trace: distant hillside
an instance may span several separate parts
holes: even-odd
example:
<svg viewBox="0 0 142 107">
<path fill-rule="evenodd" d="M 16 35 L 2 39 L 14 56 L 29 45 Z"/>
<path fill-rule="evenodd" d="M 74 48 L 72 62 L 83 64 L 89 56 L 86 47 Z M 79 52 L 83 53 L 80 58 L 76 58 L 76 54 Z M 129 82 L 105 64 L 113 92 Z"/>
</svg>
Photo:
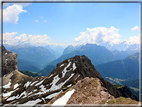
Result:
<svg viewBox="0 0 142 107">
<path fill-rule="evenodd" d="M 39 47 L 30 46 L 26 45 L 6 45 L 6 49 L 14 52 L 17 53 L 18 57 L 16 58 L 25 60 L 29 61 L 34 62 L 41 64 L 39 65 L 42 66 L 55 59 L 55 57 L 49 50 L 39 46 Z"/>
<path fill-rule="evenodd" d="M 24 74 L 30 76 L 35 77 L 40 76 L 36 73 L 35 73 L 25 70 L 17 70 Z"/>
<path fill-rule="evenodd" d="M 119 79 L 117 78 L 105 77 L 105 81 L 106 80 L 115 85 L 118 86 L 124 85 L 128 87 L 135 96 L 139 99 L 139 79 L 129 80 Z"/>
<path fill-rule="evenodd" d="M 18 68 L 21 70 L 27 70 L 33 72 L 39 72 L 41 69 L 40 70 L 41 66 L 37 63 L 33 62 L 24 60 L 23 59 L 19 59 L 17 60 L 18 62 Z"/>
<path fill-rule="evenodd" d="M 52 65 L 49 65 L 42 70 L 38 72 L 38 75 L 42 76 L 46 76 L 50 74 L 53 69 L 56 67 Z"/>
<path fill-rule="evenodd" d="M 139 57 L 139 53 L 137 53 L 128 57 L 123 60 L 119 60 L 106 63 L 97 65 L 96 68 L 101 74 L 104 77 L 110 77 L 122 79 L 138 79 L 139 77 L 139 60 L 138 62 Z"/>
</svg>

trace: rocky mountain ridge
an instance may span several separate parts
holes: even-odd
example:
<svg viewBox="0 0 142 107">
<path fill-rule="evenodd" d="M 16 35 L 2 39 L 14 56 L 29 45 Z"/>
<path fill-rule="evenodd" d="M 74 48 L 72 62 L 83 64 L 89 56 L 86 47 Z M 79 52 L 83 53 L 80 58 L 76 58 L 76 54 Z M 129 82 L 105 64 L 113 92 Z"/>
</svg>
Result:
<svg viewBox="0 0 142 107">
<path fill-rule="evenodd" d="M 99 104 L 108 99 L 113 99 L 122 96 L 120 92 L 111 84 L 108 81 L 104 80 L 100 74 L 95 68 L 92 63 L 90 59 L 84 55 L 80 56 L 76 56 L 72 58 L 64 60 L 63 62 L 57 64 L 55 68 L 48 76 L 44 77 L 30 77 L 23 74 L 18 71 L 16 67 L 17 65 L 17 59 L 13 59 L 14 68 L 10 71 L 13 66 L 8 66 L 10 62 L 7 63 L 7 66 L 4 62 L 2 66 L 6 66 L 7 68 L 5 72 L 3 75 L 3 83 L 2 94 L 3 98 L 2 101 L 5 106 L 10 104 L 15 105 L 23 105 L 23 106 L 27 105 L 34 106 L 38 104 L 47 104 L 51 103 L 52 99 L 56 96 L 63 92 L 66 93 L 67 90 L 71 88 L 71 89 L 75 89 L 74 92 L 77 92 L 74 97 L 79 95 L 83 93 L 77 93 L 80 92 L 75 90 L 87 89 L 88 94 L 84 94 L 85 98 L 87 98 L 89 94 L 93 97 L 91 98 L 97 102 L 94 104 Z M 3 50 L 3 55 L 8 54 L 8 57 L 9 56 L 16 58 L 14 53 L 12 51 L 11 53 L 6 50 L 4 52 Z M 74 98 L 73 98 L 67 102 L 69 102 L 69 104 L 74 103 Z M 105 99 L 99 97 L 95 97 L 96 96 L 103 96 L 101 95 L 107 96 L 103 98 Z M 83 102 L 80 103 L 86 104 L 84 100 Z M 95 91 L 96 89 L 98 89 L 96 94 Z M 88 93 L 94 91 L 94 94 L 92 93 Z M 76 104 L 80 104 L 77 101 Z M 76 88 L 76 87 L 80 87 L 81 88 Z M 91 84 L 93 85 L 88 85 Z M 93 102 L 88 102 L 91 103 Z"/>
<path fill-rule="evenodd" d="M 116 51 L 118 50 L 112 51 L 108 50 L 105 46 L 102 46 L 94 44 L 87 44 L 82 46 L 77 50 L 71 51 L 69 54 L 68 51 L 66 53 L 68 54 L 65 54 L 60 57 L 59 58 L 52 61 L 48 63 L 43 67 L 46 67 L 48 65 L 52 65 L 56 66 L 56 64 L 65 60 L 66 59 L 74 57 L 76 55 L 80 55 L 78 56 L 84 55 L 88 57 L 90 59 L 91 59 L 92 64 L 95 66 L 99 64 L 106 63 L 112 61 L 123 59 L 135 53 L 136 52 L 130 51 Z M 72 48 L 70 49 L 70 47 L 73 47 L 71 46 L 70 45 L 69 49 L 68 48 L 68 46 L 65 50 L 74 50 Z"/>
</svg>

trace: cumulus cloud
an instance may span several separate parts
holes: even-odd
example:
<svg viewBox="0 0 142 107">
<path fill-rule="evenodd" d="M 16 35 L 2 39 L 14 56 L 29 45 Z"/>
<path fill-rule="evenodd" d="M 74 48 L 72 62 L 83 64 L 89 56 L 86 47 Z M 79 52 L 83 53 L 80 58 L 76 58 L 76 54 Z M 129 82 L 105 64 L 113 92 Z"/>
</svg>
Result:
<svg viewBox="0 0 142 107">
<path fill-rule="evenodd" d="M 81 41 L 85 43 L 90 43 L 99 44 L 105 42 L 110 42 L 110 44 L 116 44 L 120 43 L 120 39 L 118 39 L 122 36 L 118 34 L 119 29 L 114 28 L 116 27 L 111 26 L 110 28 L 100 27 L 94 28 L 90 29 L 92 28 L 87 28 L 87 31 L 83 32 L 80 32 L 80 36 L 74 39 L 74 41 L 79 42 L 77 41 Z"/>
<path fill-rule="evenodd" d="M 17 33 L 18 32 L 13 32 L 11 33 L 7 32 L 3 34 L 3 44 L 13 44 L 13 38 Z"/>
<path fill-rule="evenodd" d="M 133 27 L 131 30 L 134 31 L 138 31 L 139 27 L 138 29 L 138 26 Z"/>
<path fill-rule="evenodd" d="M 139 44 L 140 44 L 140 35 L 137 36 L 129 37 L 129 40 L 126 40 L 128 45 Z"/>
<path fill-rule="evenodd" d="M 37 46 L 45 46 L 49 44 L 50 44 L 50 40 L 51 40 L 46 34 L 42 35 L 28 35 L 28 37 L 26 33 L 25 35 L 25 33 L 18 36 L 14 36 L 18 33 L 17 32 L 7 33 L 9 32 L 3 34 L 3 43 L 5 44 L 14 45 L 18 45 L 22 44 L 29 43 L 32 45 Z"/>
<path fill-rule="evenodd" d="M 5 9 L 3 11 L 3 21 L 5 22 L 14 23 L 12 24 L 17 24 L 17 23 L 19 19 L 18 15 L 23 12 L 24 12 L 24 13 L 28 11 L 22 9 L 24 8 L 20 5 L 15 4 L 11 6 L 9 6 Z"/>
<path fill-rule="evenodd" d="M 51 39 L 45 34 L 43 35 L 29 35 L 28 38 L 28 42 L 33 45 L 41 46 L 45 46 L 48 45 Z"/>
<path fill-rule="evenodd" d="M 16 45 L 26 43 L 28 43 L 28 38 L 26 34 L 25 33 L 21 35 L 14 38 L 13 40 L 15 44 Z"/>
</svg>

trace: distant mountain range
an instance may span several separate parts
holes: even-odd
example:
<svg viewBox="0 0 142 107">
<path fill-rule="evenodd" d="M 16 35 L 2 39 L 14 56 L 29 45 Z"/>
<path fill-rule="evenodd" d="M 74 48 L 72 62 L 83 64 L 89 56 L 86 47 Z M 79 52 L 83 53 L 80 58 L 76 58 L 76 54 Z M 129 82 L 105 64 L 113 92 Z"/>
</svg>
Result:
<svg viewBox="0 0 142 107">
<path fill-rule="evenodd" d="M 49 45 L 51 49 L 58 53 L 60 56 L 63 54 L 64 48 L 60 46 L 50 45 Z"/>
<path fill-rule="evenodd" d="M 100 64 L 116 60 L 123 59 L 135 53 L 135 51 L 109 51 L 106 47 L 94 44 L 88 44 L 84 45 L 80 47 L 79 48 L 78 50 L 74 50 L 75 49 L 71 46 L 67 47 L 64 51 L 64 53 L 68 53 L 63 55 L 62 56 L 55 60 L 50 62 L 45 66 L 43 67 L 46 67 L 48 65 L 52 65 L 56 66 L 57 63 L 61 62 L 66 59 L 70 58 L 76 55 L 85 55 L 90 59 L 91 59 L 92 62 L 94 66 Z M 69 50 L 73 50 L 75 51 L 73 51 L 69 53 L 68 54 Z"/>
<path fill-rule="evenodd" d="M 138 44 L 133 44 L 135 45 L 130 45 L 127 49 L 126 51 L 132 51 L 139 52 L 140 50 L 140 45 Z"/>
<path fill-rule="evenodd" d="M 97 65 L 96 68 L 101 74 L 104 77 L 111 77 L 121 79 L 130 79 L 128 80 L 134 79 L 138 79 L 139 77 L 139 53 L 135 53 L 137 54 L 134 54 L 122 60 L 119 60 L 106 63 Z"/>
<path fill-rule="evenodd" d="M 62 55 L 68 54 L 69 53 L 73 51 L 81 49 L 81 47 L 84 45 L 80 45 L 74 46 L 70 45 L 66 48 L 65 48 Z"/>
<path fill-rule="evenodd" d="M 37 47 L 25 45 L 14 45 L 16 46 L 12 45 L 5 45 L 6 49 L 14 52 L 18 54 L 18 59 L 22 59 L 24 60 L 33 62 L 39 64 L 37 65 L 41 67 L 40 69 L 46 64 L 51 61 L 56 59 L 55 55 L 49 51 L 49 50 L 42 47 Z"/>
<path fill-rule="evenodd" d="M 127 44 L 126 41 L 124 41 L 118 44 L 114 44 L 112 45 L 108 42 L 102 43 L 99 45 L 104 46 L 109 50 L 112 51 L 116 50 L 120 51 L 124 51 L 129 50 L 137 52 L 139 51 L 139 47 L 140 45 L 139 44 L 135 44 L 131 45 Z"/>
</svg>

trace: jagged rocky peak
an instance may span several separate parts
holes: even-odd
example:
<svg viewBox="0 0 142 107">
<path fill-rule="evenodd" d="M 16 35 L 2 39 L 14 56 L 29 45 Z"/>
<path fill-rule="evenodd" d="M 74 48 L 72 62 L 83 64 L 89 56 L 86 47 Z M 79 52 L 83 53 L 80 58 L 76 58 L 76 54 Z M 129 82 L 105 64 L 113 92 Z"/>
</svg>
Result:
<svg viewBox="0 0 142 107">
<path fill-rule="evenodd" d="M 61 78 L 59 79 L 61 80 L 56 83 L 59 84 L 65 81 L 67 81 L 65 85 L 64 83 L 64 86 L 71 85 L 69 84 L 74 85 L 79 80 L 84 79 L 86 77 L 91 77 L 100 79 L 101 83 L 102 86 L 108 89 L 109 93 L 113 95 L 115 97 L 119 97 L 120 95 L 118 91 L 114 86 L 107 81 L 103 79 L 101 75 L 95 68 L 93 64 L 92 64 L 90 59 L 84 55 L 80 56 L 76 56 L 72 58 L 66 60 L 62 62 L 57 64 L 56 68 L 50 73 L 55 75 L 58 74 L 59 74 L 58 78 Z"/>
<path fill-rule="evenodd" d="M 2 58 L 3 56 L 2 65 L 2 76 L 4 76 L 4 75 L 16 70 L 18 70 L 17 67 L 17 54 L 13 52 L 9 51 L 6 50 L 4 46 L 2 46 Z"/>
<path fill-rule="evenodd" d="M 62 62 L 57 64 L 57 67 L 53 70 L 56 71 L 58 70 L 58 72 L 62 71 L 62 68 L 66 67 L 68 72 L 71 71 L 77 72 L 82 78 L 89 77 L 95 77 L 102 78 L 100 74 L 95 68 L 93 64 L 92 64 L 90 59 L 84 55 L 80 56 L 76 55 L 75 57 L 65 60 Z"/>
</svg>

